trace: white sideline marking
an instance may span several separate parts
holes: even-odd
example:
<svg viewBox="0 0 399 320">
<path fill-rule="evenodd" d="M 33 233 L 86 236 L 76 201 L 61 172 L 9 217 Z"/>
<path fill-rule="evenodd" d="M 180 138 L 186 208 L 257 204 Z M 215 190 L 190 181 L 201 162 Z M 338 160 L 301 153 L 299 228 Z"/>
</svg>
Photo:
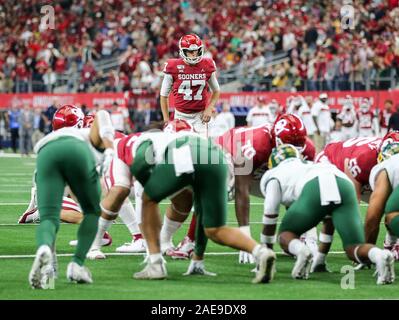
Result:
<svg viewBox="0 0 399 320">
<path fill-rule="evenodd" d="M 2 176 L 28 176 L 32 177 L 32 173 L 2 173 Z"/>
<path fill-rule="evenodd" d="M 28 160 L 30 158 L 32 159 L 37 157 L 37 155 L 35 154 L 30 154 L 29 157 L 22 156 L 21 154 L 13 153 L 1 153 L 0 156 L 0 158 L 24 158 Z"/>
<path fill-rule="evenodd" d="M 36 256 L 33 254 L 31 255 L 0 255 L 0 259 L 12 259 L 29 258 L 33 258 Z M 106 256 L 143 256 L 146 254 L 144 253 L 105 253 Z M 231 255 L 237 255 L 239 254 L 238 250 L 237 252 L 209 252 L 204 254 L 207 255 L 218 256 Z M 57 257 L 71 257 L 75 254 L 57 254 Z M 332 251 L 328 253 L 331 254 L 343 254 L 346 252 L 342 251 Z M 286 255 L 286 254 L 280 251 L 281 252 L 276 252 L 277 255 Z"/>
</svg>

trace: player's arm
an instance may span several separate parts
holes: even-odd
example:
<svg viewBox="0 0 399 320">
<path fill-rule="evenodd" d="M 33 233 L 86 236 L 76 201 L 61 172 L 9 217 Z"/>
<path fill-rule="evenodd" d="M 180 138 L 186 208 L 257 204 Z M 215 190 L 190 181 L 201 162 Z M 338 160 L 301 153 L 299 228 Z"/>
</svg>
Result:
<svg viewBox="0 0 399 320">
<path fill-rule="evenodd" d="M 250 199 L 250 184 L 252 178 L 250 174 L 248 175 L 235 175 L 235 207 L 236 215 L 239 226 L 245 226 L 249 225 L 249 221 Z"/>
<path fill-rule="evenodd" d="M 265 188 L 266 189 L 262 191 L 265 197 L 264 202 L 263 230 L 262 235 L 263 241 L 269 248 L 273 248 L 273 246 L 276 241 L 276 227 L 278 219 L 279 209 L 282 197 L 280 184 L 277 179 L 272 179 L 266 184 Z"/>
<path fill-rule="evenodd" d="M 173 79 L 172 75 L 168 74 L 165 73 L 164 76 L 161 87 L 160 97 L 160 101 L 161 109 L 164 121 L 168 121 L 169 119 L 169 102 L 168 98 L 172 88 L 173 83 Z"/>
<path fill-rule="evenodd" d="M 378 236 L 379 230 L 379 225 L 384 212 L 385 205 L 388 198 L 392 190 L 389 182 L 387 174 L 385 170 L 382 170 L 378 175 L 376 179 L 374 191 L 371 193 L 370 200 L 365 221 L 365 229 L 366 243 L 375 244 Z"/>
<path fill-rule="evenodd" d="M 216 77 L 216 72 L 213 72 L 209 80 L 208 79 L 208 84 L 212 92 L 212 94 L 208 105 L 204 111 L 201 117 L 203 122 L 209 122 L 211 118 L 212 114 L 212 113 L 219 98 L 220 94 L 220 87 Z"/>
<path fill-rule="evenodd" d="M 361 183 L 356 180 L 355 176 L 361 172 L 356 171 L 361 169 L 357 166 L 357 165 L 353 167 L 350 167 L 350 159 L 346 158 L 344 162 L 344 172 L 350 179 L 353 183 L 355 187 L 356 194 L 359 202 L 360 202 L 361 198 L 361 191 L 362 187 Z"/>
<path fill-rule="evenodd" d="M 100 149 L 113 149 L 113 143 L 115 130 L 112 124 L 111 118 L 109 113 L 104 110 L 99 110 L 96 114 L 92 127 L 90 129 L 90 140 L 93 146 Z"/>
</svg>

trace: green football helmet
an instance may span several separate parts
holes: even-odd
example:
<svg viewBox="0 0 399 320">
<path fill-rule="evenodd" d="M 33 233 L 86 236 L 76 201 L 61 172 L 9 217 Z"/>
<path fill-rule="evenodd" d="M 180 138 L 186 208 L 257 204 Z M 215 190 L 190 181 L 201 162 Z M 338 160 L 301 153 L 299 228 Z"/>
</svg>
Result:
<svg viewBox="0 0 399 320">
<path fill-rule="evenodd" d="M 296 147 L 294 145 L 288 144 L 282 144 L 272 150 L 272 152 L 269 158 L 268 165 L 269 169 L 275 168 L 277 166 L 282 162 L 287 159 L 292 158 L 300 158 L 300 154 Z"/>
<path fill-rule="evenodd" d="M 394 155 L 399 153 L 399 142 L 392 142 L 388 144 L 382 146 L 377 159 L 378 163 L 380 163 L 383 161 L 387 160 Z"/>
</svg>

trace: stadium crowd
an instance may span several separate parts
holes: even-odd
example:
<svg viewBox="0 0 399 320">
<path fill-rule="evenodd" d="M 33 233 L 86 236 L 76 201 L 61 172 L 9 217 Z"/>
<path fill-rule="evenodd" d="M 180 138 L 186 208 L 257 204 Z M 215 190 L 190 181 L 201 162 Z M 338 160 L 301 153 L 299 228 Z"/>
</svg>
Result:
<svg viewBox="0 0 399 320">
<path fill-rule="evenodd" d="M 300 90 L 338 90 L 387 89 L 396 85 L 399 57 L 399 9 L 397 0 L 381 1 L 354 1 L 352 5 L 355 13 L 354 29 L 342 30 L 340 11 L 343 4 L 339 1 L 308 1 L 304 0 L 274 1 L 239 0 L 234 2 L 201 0 L 197 1 L 150 0 L 146 1 L 97 0 L 93 1 L 63 0 L 55 4 L 55 30 L 42 28 L 40 8 L 50 1 L 35 0 L 14 2 L 2 0 L 0 4 L 0 92 L 53 91 L 55 87 L 62 84 L 69 92 L 112 92 L 133 89 L 155 91 L 159 90 L 163 61 L 178 54 L 178 39 L 189 30 L 198 34 L 204 39 L 208 55 L 212 56 L 220 70 L 235 70 L 235 75 L 244 77 L 244 90 L 284 90 L 291 87 Z M 287 57 L 281 64 L 269 65 L 265 61 L 280 53 L 285 53 Z M 115 61 L 109 68 L 102 68 L 103 61 Z"/>
</svg>

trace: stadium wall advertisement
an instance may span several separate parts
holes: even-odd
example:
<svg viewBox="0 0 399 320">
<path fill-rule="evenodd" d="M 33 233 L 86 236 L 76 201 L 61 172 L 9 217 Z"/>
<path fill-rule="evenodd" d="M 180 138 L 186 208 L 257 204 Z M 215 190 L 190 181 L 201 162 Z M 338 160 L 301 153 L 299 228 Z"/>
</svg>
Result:
<svg viewBox="0 0 399 320">
<path fill-rule="evenodd" d="M 88 93 L 66 94 L 49 94 L 43 93 L 21 94 L 0 94 L 0 108 L 8 108 L 14 106 L 22 107 L 25 103 L 33 107 L 47 107 L 53 103 L 55 98 L 59 104 L 76 104 L 85 105 L 90 108 L 97 106 L 106 108 L 111 106 L 115 102 L 122 106 L 128 106 L 134 108 L 140 103 L 149 103 L 151 108 L 157 107 L 157 96 L 154 94 L 137 94 L 126 92 L 124 93 Z M 222 93 L 219 100 L 219 105 L 226 102 L 234 109 L 235 113 L 246 113 L 248 109 L 256 104 L 258 96 L 264 96 L 268 101 L 275 99 L 280 105 L 286 105 L 288 99 L 294 96 L 301 95 L 304 97 L 311 96 L 316 99 L 321 92 L 314 91 L 315 92 L 252 92 L 230 93 Z M 340 110 L 344 101 L 349 94 L 352 98 L 357 106 L 362 98 L 369 98 L 372 104 L 372 108 L 382 108 L 386 100 L 391 99 L 395 105 L 399 105 L 399 90 L 394 90 L 390 91 L 334 91 L 327 92 L 329 97 L 328 101 L 330 108 Z M 171 97 L 169 106 L 173 107 L 173 98 Z"/>
</svg>

